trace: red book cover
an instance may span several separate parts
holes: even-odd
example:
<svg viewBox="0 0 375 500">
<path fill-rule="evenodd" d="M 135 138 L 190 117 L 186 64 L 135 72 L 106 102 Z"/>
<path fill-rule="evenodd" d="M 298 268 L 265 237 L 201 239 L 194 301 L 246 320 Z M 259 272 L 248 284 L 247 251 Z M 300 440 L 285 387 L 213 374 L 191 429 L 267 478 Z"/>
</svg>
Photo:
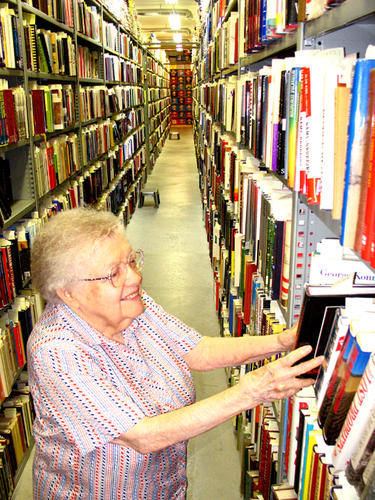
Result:
<svg viewBox="0 0 375 500">
<path fill-rule="evenodd" d="M 71 201 L 71 206 L 72 208 L 76 208 L 77 207 L 77 203 L 75 194 L 75 190 L 72 188 L 70 188 L 69 191 L 69 193 Z"/>
<path fill-rule="evenodd" d="M 13 335 L 14 336 L 17 360 L 18 365 L 20 368 L 23 367 L 26 361 L 25 357 L 25 353 L 22 336 L 21 327 L 19 322 L 13 324 Z"/>
<path fill-rule="evenodd" d="M 360 250 L 362 258 L 367 261 L 371 260 L 372 266 L 374 266 L 375 260 L 375 178 L 374 180 L 375 172 L 375 72 L 373 69 L 370 74 L 369 97 L 369 134 L 368 147 L 366 157 L 368 158 L 368 162 L 365 168 L 368 166 L 368 170 L 366 190 L 366 204 L 364 212 L 363 225 L 362 231 L 361 246 Z"/>
<path fill-rule="evenodd" d="M 9 272 L 9 268 L 7 256 L 7 251 L 5 247 L 1 247 L 0 249 L 4 274 L 5 296 L 8 304 L 9 303 L 13 300 L 13 295 L 12 284 Z"/>
<path fill-rule="evenodd" d="M 238 39 L 239 21 L 237 17 L 235 25 L 235 41 L 234 56 L 234 60 L 236 64 L 238 61 L 239 50 L 238 43 Z"/>
<path fill-rule="evenodd" d="M 31 92 L 32 100 L 33 116 L 34 130 L 34 134 L 37 135 L 44 134 L 46 131 L 45 117 L 44 96 L 44 91 L 37 89 L 33 89 Z"/>
<path fill-rule="evenodd" d="M 242 312 L 238 312 L 236 313 L 237 321 L 237 327 L 236 336 L 238 337 L 242 336 L 243 324 L 243 314 Z"/>
<path fill-rule="evenodd" d="M 6 280 L 5 276 L 6 268 L 4 268 L 3 258 L 2 254 L 4 253 L 1 251 L 5 249 L 1 248 L 0 249 L 0 309 L 8 305 L 9 304 L 8 295 L 6 287 Z"/>
<path fill-rule="evenodd" d="M 6 119 L 6 131 L 8 139 L 9 144 L 16 143 L 18 140 L 18 133 L 16 117 L 13 91 L 10 89 L 4 89 L 3 91 L 5 113 Z"/>
<path fill-rule="evenodd" d="M 215 283 L 215 297 L 216 301 L 215 308 L 216 306 L 216 311 L 220 310 L 219 309 L 220 299 L 219 301 L 220 293 L 220 284 L 218 279 L 216 276 Z"/>
<path fill-rule="evenodd" d="M 245 282 L 244 299 L 243 303 L 244 315 L 244 324 L 248 325 L 250 322 L 251 304 L 251 300 L 252 284 L 253 274 L 257 271 L 257 267 L 255 263 L 251 262 L 247 262 L 245 266 Z"/>
<path fill-rule="evenodd" d="M 54 189 L 57 185 L 57 182 L 55 169 L 53 160 L 54 152 L 53 147 L 48 145 L 47 150 L 47 155 L 48 169 L 49 185 L 50 189 Z"/>
<path fill-rule="evenodd" d="M 9 273 L 10 282 L 11 286 L 10 291 L 10 300 L 13 301 L 15 296 L 16 291 L 15 284 L 15 277 L 14 273 L 12 255 L 10 246 L 6 246 L 8 247 L 5 247 L 7 256 L 7 261 Z"/>
<path fill-rule="evenodd" d="M 312 495 L 311 498 L 313 498 L 315 489 L 316 489 L 317 485 L 317 479 L 319 463 L 320 454 L 316 451 L 316 446 L 315 444 L 313 451 L 313 455 L 311 469 L 311 474 L 309 483 L 310 493 Z"/>
<path fill-rule="evenodd" d="M 299 168 L 300 173 L 299 182 L 299 190 L 300 192 L 309 196 L 307 184 L 307 172 L 306 168 L 308 168 L 309 152 L 305 150 L 309 142 L 308 136 L 310 128 L 311 107 L 310 98 L 310 69 L 307 67 L 301 67 L 301 75 L 300 114 L 300 120 L 304 119 L 306 123 L 302 124 L 302 128 L 301 132 L 304 136 L 304 140 L 299 144 L 302 144 L 302 149 L 300 159 L 300 163 L 304 154 L 305 155 L 306 161 L 302 163 Z M 313 197 L 315 194 L 316 182 L 313 183 L 314 190 Z M 312 187 L 311 183 L 309 187 Z"/>
</svg>

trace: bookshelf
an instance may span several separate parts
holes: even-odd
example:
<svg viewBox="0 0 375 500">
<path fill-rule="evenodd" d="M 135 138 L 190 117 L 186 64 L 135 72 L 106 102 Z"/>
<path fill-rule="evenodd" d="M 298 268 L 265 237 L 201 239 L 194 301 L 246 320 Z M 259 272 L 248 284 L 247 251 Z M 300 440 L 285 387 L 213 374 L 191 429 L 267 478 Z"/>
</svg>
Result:
<svg viewBox="0 0 375 500">
<path fill-rule="evenodd" d="M 30 248 L 39 227 L 58 211 L 76 206 L 92 205 L 99 209 L 110 210 L 128 224 L 138 204 L 139 194 L 166 139 L 169 128 L 169 74 L 163 52 L 152 53 L 143 46 L 133 28 L 137 29 L 125 5 L 114 10 L 111 4 L 94 0 L 68 0 L 47 6 L 37 0 L 31 3 L 10 0 L 0 8 L 1 23 L 13 22 L 13 33 L 2 31 L 0 42 L 4 50 L 3 36 L 9 35 L 5 64 L 0 70 L 0 114 L 4 124 L 13 108 L 15 117 L 0 131 L 0 186 L 6 185 L 6 191 L 0 190 L 0 408 L 2 416 L 6 407 L 10 426 L 14 408 L 21 412 L 14 397 L 27 389 L 25 349 L 28 335 L 43 309 L 42 299 L 30 288 Z M 7 494 L 9 498 L 29 453 L 32 440 L 25 436 L 14 436 L 18 443 L 17 456 L 11 475 L 15 480 L 7 478 Z M 0 442 L 1 460 L 5 449 Z M 16 334 L 19 344 L 11 344 Z M 28 410 L 28 426 L 33 410 Z M 0 416 L 0 435 L 2 426 L 4 417 Z M 21 404 L 30 406 L 30 401 L 23 400 Z M 152 99 L 148 100 L 148 92 L 153 92 Z"/>
<path fill-rule="evenodd" d="M 147 153 L 149 160 L 149 172 L 151 171 L 160 153 L 168 135 L 170 124 L 170 109 L 171 101 L 169 85 L 169 71 L 166 65 L 166 61 L 163 62 L 158 59 L 160 52 L 156 50 L 149 52 L 145 64 L 145 89 L 147 116 L 147 141 Z"/>
<path fill-rule="evenodd" d="M 272 124 L 269 111 L 274 90 L 279 83 L 276 67 L 295 55 L 295 51 L 327 50 L 343 45 L 347 54 L 356 53 L 363 58 L 367 45 L 375 43 L 374 32 L 375 12 L 373 2 L 347 0 L 314 19 L 305 22 L 303 4 L 299 3 L 300 20 L 286 12 L 284 28 L 279 30 L 271 17 L 258 24 L 258 31 L 252 29 L 246 11 L 254 2 L 239 0 L 231 2 L 211 1 L 206 12 L 202 14 L 201 44 L 197 58 L 193 61 L 195 69 L 193 95 L 194 136 L 204 219 L 213 269 L 216 306 L 222 335 L 262 334 L 276 332 L 284 326 L 290 326 L 298 320 L 303 299 L 305 283 L 309 282 L 311 258 L 323 239 L 342 237 L 343 223 L 327 197 L 319 203 L 314 202 L 280 165 L 276 168 L 277 149 L 273 150 Z M 253 424 L 264 420 L 270 427 L 266 435 L 278 463 L 272 471 L 274 483 L 282 483 L 288 480 L 288 453 L 291 411 L 289 400 L 239 417 L 240 433 L 246 438 L 258 436 L 248 449 L 256 466 L 261 456 L 259 431 Z M 228 42 L 234 30 L 238 46 L 231 60 L 228 54 Z M 244 110 L 251 108 L 252 116 L 244 122 Z M 344 477 L 340 476 L 340 482 L 352 492 Z M 302 67 L 306 51 L 299 60 L 298 66 Z M 246 290 L 247 275 L 251 288 L 250 292 Z M 245 492 L 245 498 L 250 498 L 249 487 Z M 330 186 L 328 178 L 324 177 L 325 186 Z M 283 248 L 277 246 L 277 241 L 283 241 Z M 375 268 L 365 261 L 372 273 Z M 245 204 L 248 198 L 253 205 Z M 274 272 L 279 264 L 278 275 Z"/>
</svg>

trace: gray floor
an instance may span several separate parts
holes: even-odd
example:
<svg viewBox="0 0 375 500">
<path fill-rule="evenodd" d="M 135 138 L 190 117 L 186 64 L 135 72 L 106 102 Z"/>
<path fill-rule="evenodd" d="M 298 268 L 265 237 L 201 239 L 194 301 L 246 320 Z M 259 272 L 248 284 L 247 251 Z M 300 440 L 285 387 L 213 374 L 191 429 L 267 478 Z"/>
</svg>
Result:
<svg viewBox="0 0 375 500">
<path fill-rule="evenodd" d="M 164 148 L 149 179 L 147 186 L 155 186 L 159 189 L 161 201 L 159 209 L 153 208 L 151 200 L 147 200 L 143 209 L 137 209 L 127 229 L 128 237 L 134 248 L 143 248 L 145 256 L 144 289 L 166 309 L 205 335 L 218 336 L 218 321 L 214 310 L 212 276 L 204 227 L 202 217 L 200 197 L 194 151 L 192 132 L 190 128 L 180 127 L 181 140 L 167 140 Z M 189 442 L 188 469 L 189 485 L 188 500 L 238 500 L 242 498 L 239 491 L 240 475 L 240 458 L 231 421 Z M 198 398 L 201 399 L 226 388 L 226 376 L 223 369 L 207 373 L 198 373 L 194 375 Z M 31 498 L 31 486 L 30 467 L 28 463 L 14 496 L 14 500 L 25 500 Z"/>
</svg>

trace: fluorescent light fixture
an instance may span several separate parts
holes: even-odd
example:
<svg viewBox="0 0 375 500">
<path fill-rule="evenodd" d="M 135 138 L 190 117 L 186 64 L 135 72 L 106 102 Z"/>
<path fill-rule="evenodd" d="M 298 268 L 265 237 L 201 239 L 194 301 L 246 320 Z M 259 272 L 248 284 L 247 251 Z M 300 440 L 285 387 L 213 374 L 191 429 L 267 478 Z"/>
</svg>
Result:
<svg viewBox="0 0 375 500">
<path fill-rule="evenodd" d="M 165 0 L 165 4 L 172 5 L 174 5 L 178 3 L 178 0 Z"/>
<path fill-rule="evenodd" d="M 182 44 L 176 44 L 176 51 L 179 52 L 183 51 L 183 49 Z"/>
<path fill-rule="evenodd" d="M 173 41 L 176 43 L 182 43 L 182 33 L 176 32 L 174 33 L 173 34 Z"/>
<path fill-rule="evenodd" d="M 179 30 L 181 27 L 181 20 L 179 15 L 174 13 L 173 14 L 169 14 L 169 23 L 172 30 Z"/>
</svg>

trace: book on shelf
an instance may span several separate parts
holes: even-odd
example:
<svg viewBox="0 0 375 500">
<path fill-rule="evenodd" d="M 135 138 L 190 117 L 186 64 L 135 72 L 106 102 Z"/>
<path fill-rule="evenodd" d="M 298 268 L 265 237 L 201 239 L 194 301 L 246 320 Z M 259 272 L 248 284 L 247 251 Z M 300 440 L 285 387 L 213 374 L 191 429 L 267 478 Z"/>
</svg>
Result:
<svg viewBox="0 0 375 500">
<path fill-rule="evenodd" d="M 26 68 L 31 71 L 36 72 L 39 70 L 38 63 L 37 40 L 37 34 L 36 19 L 34 14 L 24 12 L 23 15 L 23 23 L 25 43 L 26 59 Z"/>
<path fill-rule="evenodd" d="M 370 286 L 367 287 L 353 284 L 351 279 L 348 279 L 331 286 L 323 286 L 305 285 L 304 295 L 297 332 L 297 346 L 310 345 L 313 347 L 312 352 L 304 359 L 310 359 L 324 354 L 325 349 L 337 308 L 343 306 L 347 297 L 354 298 L 352 297 L 375 298 L 375 288 Z M 318 368 L 304 375 L 317 377 L 318 372 Z"/>
<path fill-rule="evenodd" d="M 375 59 L 359 59 L 355 65 L 351 98 L 346 161 L 345 174 L 345 182 L 343 196 L 341 244 L 354 249 L 355 241 L 355 233 L 358 222 L 358 216 L 360 200 L 362 178 L 366 176 L 365 172 L 368 171 L 368 158 L 366 166 L 364 163 L 366 156 L 366 149 L 365 145 L 369 142 L 368 134 L 369 128 L 369 119 L 368 115 L 369 107 L 369 90 L 371 70 L 375 69 Z"/>
<path fill-rule="evenodd" d="M 24 89 L 20 86 L 8 88 L 8 81 L 4 80 L 0 80 L 0 145 L 13 144 L 28 137 L 28 128 L 26 110 L 26 98 Z"/>
<path fill-rule="evenodd" d="M 12 213 L 12 209 L 11 207 L 14 200 L 13 196 L 11 174 L 9 160 L 1 158 L 0 161 L 0 211 L 3 218 L 3 222 L 10 217 Z M 1 228 L 1 222 L 0 225 Z"/>
<path fill-rule="evenodd" d="M 77 6 L 78 4 L 78 11 L 77 28 L 79 32 L 84 34 L 89 37 L 99 42 L 101 41 L 101 19 L 100 12 L 97 6 L 93 5 L 89 5 L 83 0 L 79 0 Z"/>
<path fill-rule="evenodd" d="M 34 0 L 26 2 L 34 7 L 40 10 L 46 14 L 54 18 L 61 23 L 65 24 L 69 27 L 73 27 L 73 5 L 72 0 L 55 0 L 52 2 L 45 0 Z"/>
<path fill-rule="evenodd" d="M 296 471 L 297 436 L 300 411 L 303 409 L 311 408 L 315 406 L 315 395 L 311 386 L 302 390 L 288 400 L 288 413 L 287 430 L 288 436 L 285 453 L 285 469 L 289 484 L 294 484 L 294 480 Z"/>
<path fill-rule="evenodd" d="M 375 453 L 373 453 L 370 459 L 363 472 L 360 482 L 355 486 L 358 492 L 361 496 L 361 500 L 370 500 L 374 497 L 375 493 Z"/>
<path fill-rule="evenodd" d="M 13 69 L 22 69 L 23 65 L 20 38 L 18 23 L 18 19 L 13 9 L 7 4 L 0 4 L 0 23 L 1 27 L 0 40 L 0 66 Z"/>
<path fill-rule="evenodd" d="M 375 354 L 373 353 L 370 357 L 351 405 L 334 447 L 332 456 L 335 469 L 339 471 L 345 469 L 351 458 L 358 448 L 363 435 L 373 432 L 375 415 L 375 403 L 373 395 L 373 390 L 375 382 Z"/>
<path fill-rule="evenodd" d="M 362 181 L 358 221 L 355 244 L 355 248 L 360 254 L 362 258 L 368 262 L 374 267 L 375 261 L 375 239 L 374 232 L 375 222 L 374 218 L 375 208 L 374 202 L 375 196 L 374 192 L 375 186 L 374 178 L 375 152 L 375 69 L 370 70 L 368 114 L 368 123 L 367 144 L 365 145 L 364 164 L 364 173 Z"/>
<path fill-rule="evenodd" d="M 334 444 L 344 422 L 343 420 L 348 412 L 348 406 L 351 402 L 371 353 L 373 338 L 371 331 L 368 327 L 369 323 L 372 319 L 373 311 L 362 315 L 362 319 L 351 319 L 350 326 L 347 331 L 343 344 L 334 364 L 334 366 L 324 392 L 319 398 L 320 402 L 318 418 L 319 424 L 323 430 L 325 440 L 330 444 Z M 340 413 L 336 413 L 339 408 Z"/>
</svg>

